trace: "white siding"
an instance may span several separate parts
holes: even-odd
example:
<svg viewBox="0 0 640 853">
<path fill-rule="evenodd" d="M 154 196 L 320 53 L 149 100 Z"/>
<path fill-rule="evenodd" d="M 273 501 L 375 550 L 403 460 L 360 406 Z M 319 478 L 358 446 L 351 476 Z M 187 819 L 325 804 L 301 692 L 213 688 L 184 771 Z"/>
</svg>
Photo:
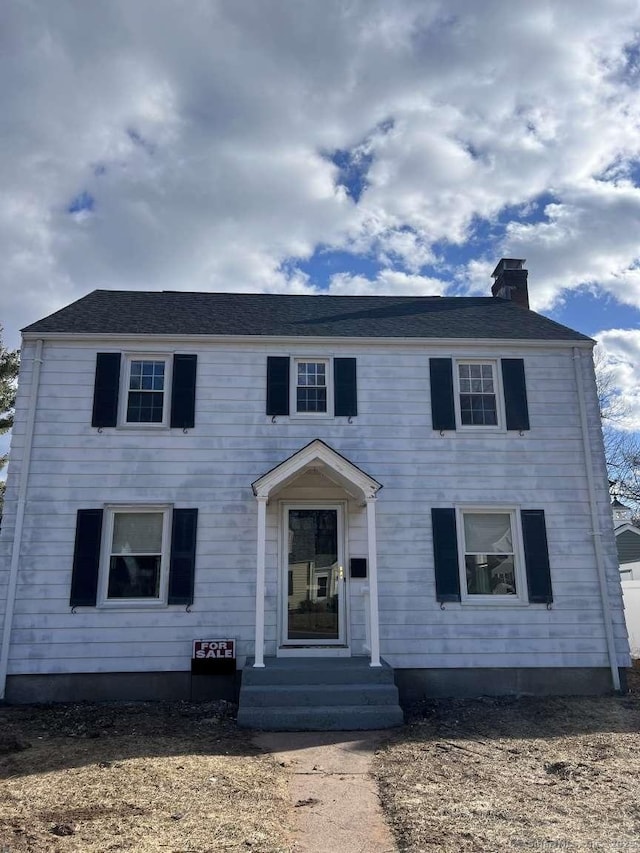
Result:
<svg viewBox="0 0 640 853">
<path fill-rule="evenodd" d="M 107 346 L 76 343 L 45 344 L 25 519 L 9 673 L 169 670 L 187 670 L 194 637 L 237 637 L 240 657 L 253 653 L 257 507 L 249 484 L 313 439 L 320 438 L 384 485 L 377 503 L 381 652 L 392 665 L 407 667 L 608 666 L 571 349 L 511 346 L 498 352 L 469 345 L 444 349 L 393 344 L 333 344 L 328 355 L 357 357 L 359 416 L 350 424 L 344 419 L 269 418 L 265 414 L 266 355 L 319 355 L 319 344 L 211 344 L 185 341 L 172 348 L 154 342 L 148 351 L 198 353 L 196 424 L 193 430 L 97 429 L 90 427 L 96 350 L 144 349 L 133 342 Z M 182 606 L 150 611 L 68 607 L 76 511 L 111 502 L 169 503 L 199 509 L 195 601 L 189 613 Z M 554 607 L 447 604 L 443 610 L 435 600 L 430 508 L 458 503 L 509 505 L 546 510 L 554 596 Z M 428 356 L 524 357 L 531 427 L 528 433 L 439 433 L 431 428 Z M 621 665 L 626 663 L 626 638 L 594 386 L 585 366 L 591 438 L 594 450 L 603 541 Z M 276 652 L 278 602 L 278 499 L 345 499 L 332 484 L 313 483 L 312 477 L 277 496 L 268 508 L 266 618 L 267 654 Z M 0 557 L 0 593 L 5 590 L 34 346 L 25 345 Z M 349 502 L 347 555 L 367 556 L 364 510 Z M 361 580 L 350 583 L 351 640 L 354 652 L 361 651 L 365 633 Z"/>
</svg>

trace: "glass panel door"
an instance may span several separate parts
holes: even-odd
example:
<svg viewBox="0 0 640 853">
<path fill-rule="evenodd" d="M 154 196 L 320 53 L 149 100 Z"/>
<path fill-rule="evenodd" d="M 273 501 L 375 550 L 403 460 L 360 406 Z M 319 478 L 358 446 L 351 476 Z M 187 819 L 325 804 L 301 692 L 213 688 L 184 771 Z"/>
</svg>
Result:
<svg viewBox="0 0 640 853">
<path fill-rule="evenodd" d="M 338 508 L 291 508 L 286 511 L 288 551 L 287 564 L 287 596 L 285 642 L 303 644 L 333 644 L 341 641 L 341 602 L 344 583 L 339 543 L 339 529 Z"/>
</svg>

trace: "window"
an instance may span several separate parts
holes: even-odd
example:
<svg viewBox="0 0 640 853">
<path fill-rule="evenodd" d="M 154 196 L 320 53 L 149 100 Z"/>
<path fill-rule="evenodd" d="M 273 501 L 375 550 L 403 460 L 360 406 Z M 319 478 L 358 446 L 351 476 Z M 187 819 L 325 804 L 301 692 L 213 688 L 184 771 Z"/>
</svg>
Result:
<svg viewBox="0 0 640 853">
<path fill-rule="evenodd" d="M 480 596 L 516 597 L 521 593 L 520 582 L 517 578 L 517 559 L 515 543 L 516 530 L 514 512 L 505 510 L 487 511 L 465 511 L 460 511 L 461 550 L 461 590 L 464 598 L 474 598 Z"/>
<path fill-rule="evenodd" d="M 330 364 L 328 360 L 319 360 L 295 359 L 294 363 L 295 369 L 295 384 L 294 389 L 295 397 L 294 412 L 301 414 L 327 414 L 328 410 L 330 375 Z"/>
<path fill-rule="evenodd" d="M 358 413 L 357 398 L 357 378 L 356 359 L 352 357 L 316 357 L 267 356 L 266 415 L 272 418 L 279 416 L 325 417 L 356 417 Z"/>
<path fill-rule="evenodd" d="M 520 358 L 482 359 L 458 359 L 431 357 L 429 361 L 432 428 L 443 433 L 458 429 L 467 430 L 496 430 L 517 431 L 522 435 L 530 429 L 524 360 Z"/>
<path fill-rule="evenodd" d="M 189 605 L 193 603 L 195 570 L 198 508 L 173 508 L 166 505 L 143 506 L 137 505 L 77 509 L 77 515 L 71 586 L 69 602 L 71 607 L 94 607 L 99 603 L 112 606 Z"/>
<path fill-rule="evenodd" d="M 323 599 L 327 598 L 328 592 L 328 575 L 321 575 L 316 578 L 317 584 L 316 599 Z"/>
<path fill-rule="evenodd" d="M 439 602 L 459 602 L 484 604 L 550 604 L 553 600 L 550 560 L 544 509 L 522 509 L 518 513 L 513 507 L 431 507 L 436 597 Z"/>
<path fill-rule="evenodd" d="M 104 560 L 103 601 L 140 601 L 166 603 L 166 587 L 168 540 L 168 508 L 154 507 L 145 509 L 127 508 L 108 510 Z"/>
<path fill-rule="evenodd" d="M 460 422 L 462 426 L 498 426 L 498 415 L 496 389 L 495 367 L 492 362 L 463 362 L 458 364 L 458 381 Z"/>
<path fill-rule="evenodd" d="M 185 430 L 193 428 L 195 424 L 197 354 L 149 355 L 132 354 L 124 357 L 118 352 L 97 352 L 96 357 L 96 368 L 91 426 L 99 428 L 122 426 L 142 426 L 179 428 Z"/>
<path fill-rule="evenodd" d="M 168 366 L 166 359 L 157 359 L 133 357 L 128 360 L 126 395 L 126 412 L 124 420 L 128 424 L 163 424 L 165 420 L 165 407 Z"/>
</svg>

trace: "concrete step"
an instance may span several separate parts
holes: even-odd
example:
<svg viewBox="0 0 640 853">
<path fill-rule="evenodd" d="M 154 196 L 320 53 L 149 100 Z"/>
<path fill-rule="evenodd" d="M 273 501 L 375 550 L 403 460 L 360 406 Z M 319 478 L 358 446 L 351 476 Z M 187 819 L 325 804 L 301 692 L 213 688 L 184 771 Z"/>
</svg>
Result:
<svg viewBox="0 0 640 853">
<path fill-rule="evenodd" d="M 326 659 L 320 658 L 265 658 L 265 668 L 253 669 L 253 660 L 249 659 L 242 671 L 242 685 L 282 685 L 313 684 L 324 685 L 361 683 L 366 684 L 394 684 L 393 670 L 385 663 L 380 667 L 371 667 L 367 658 Z"/>
<path fill-rule="evenodd" d="M 314 684 L 300 685 L 243 685 L 241 702 L 244 707 L 293 707 L 344 706 L 381 706 L 398 705 L 398 691 L 394 684 L 334 684 L 329 688 L 325 685 Z"/>
<path fill-rule="evenodd" d="M 378 706 L 325 706 L 301 708 L 279 707 L 260 708 L 244 706 L 241 702 L 238 714 L 238 725 L 243 728 L 273 731 L 336 731 L 369 730 L 395 727 L 403 724 L 403 714 L 399 706 L 388 705 Z"/>
<path fill-rule="evenodd" d="M 243 670 L 239 702 L 238 723 L 239 727 L 279 731 L 315 731 L 328 730 L 341 731 L 385 728 L 402 725 L 403 719 L 392 670 L 386 663 L 379 667 L 370 667 L 368 658 L 266 658 L 264 668 L 254 669 L 250 660 Z"/>
</svg>

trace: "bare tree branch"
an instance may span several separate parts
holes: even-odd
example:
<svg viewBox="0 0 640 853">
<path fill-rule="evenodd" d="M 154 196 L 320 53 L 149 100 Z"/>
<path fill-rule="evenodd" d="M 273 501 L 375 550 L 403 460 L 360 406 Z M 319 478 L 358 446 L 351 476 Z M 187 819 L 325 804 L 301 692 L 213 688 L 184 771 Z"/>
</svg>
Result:
<svg viewBox="0 0 640 853">
<path fill-rule="evenodd" d="M 13 427 L 14 415 L 14 408 L 16 393 L 16 382 L 19 366 L 19 351 L 7 350 L 2 343 L 1 334 L 3 329 L 0 325 L 0 434 L 4 434 Z M 2 515 L 5 487 L 4 481 L 0 479 L 0 520 Z M 4 468 L 7 462 L 7 454 L 0 456 L 0 472 Z"/>
</svg>

